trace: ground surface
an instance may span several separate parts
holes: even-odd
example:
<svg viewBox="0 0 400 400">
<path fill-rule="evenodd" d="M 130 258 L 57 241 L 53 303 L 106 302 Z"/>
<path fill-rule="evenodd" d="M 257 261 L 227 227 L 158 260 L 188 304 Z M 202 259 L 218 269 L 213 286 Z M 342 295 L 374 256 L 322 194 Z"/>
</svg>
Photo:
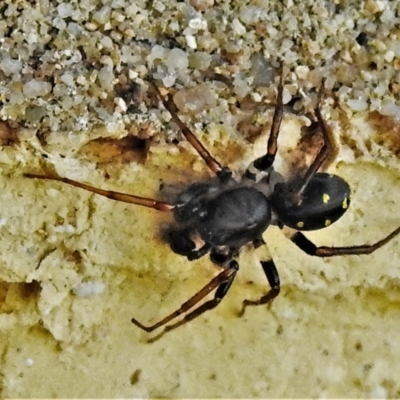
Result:
<svg viewBox="0 0 400 400">
<path fill-rule="evenodd" d="M 276 59 L 284 59 L 286 79 L 285 100 L 288 106 L 281 138 L 277 168 L 309 162 L 308 150 L 316 150 L 312 141 L 296 152 L 301 127 L 311 122 L 305 116 L 315 105 L 316 89 L 324 75 L 326 90 L 323 113 L 338 143 L 338 157 L 329 170 L 345 178 L 353 188 L 350 211 L 332 227 L 306 235 L 322 245 L 350 245 L 378 241 L 400 224 L 400 198 L 398 76 L 399 45 L 397 27 L 397 2 L 340 2 L 327 8 L 326 3 L 294 2 L 283 9 L 280 2 L 255 1 L 245 5 L 201 0 L 188 3 L 134 2 L 115 1 L 110 4 L 95 2 L 49 4 L 42 2 L 34 9 L 7 4 L 0 30 L 4 36 L 1 43 L 1 108 L 0 147 L 0 394 L 1 398 L 32 397 L 251 397 L 399 397 L 400 252 L 397 238 L 372 255 L 323 260 L 307 256 L 290 243 L 275 226 L 264 235 L 281 276 L 282 293 L 272 306 L 248 309 L 243 317 L 237 317 L 244 298 L 256 299 L 269 288 L 258 263 L 266 249 L 241 254 L 241 270 L 228 296 L 217 309 L 164 336 L 143 333 L 129 322 L 133 316 L 146 323 L 161 318 L 184 302 L 217 272 L 206 258 L 190 263 L 172 253 L 160 239 L 160 229 L 168 220 L 168 215 L 113 201 L 57 183 L 25 179 L 22 173 L 55 170 L 58 174 L 106 188 L 156 198 L 161 183 L 189 182 L 209 175 L 206 167 L 170 124 L 147 84 L 149 75 L 178 94 L 174 98 L 186 119 L 216 158 L 240 171 L 265 150 L 275 94 Z"/>
</svg>

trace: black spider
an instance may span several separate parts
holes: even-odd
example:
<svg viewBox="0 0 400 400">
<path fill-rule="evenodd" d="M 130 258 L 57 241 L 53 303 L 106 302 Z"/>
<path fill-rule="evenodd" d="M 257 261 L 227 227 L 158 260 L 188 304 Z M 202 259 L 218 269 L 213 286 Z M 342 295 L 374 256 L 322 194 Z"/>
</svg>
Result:
<svg viewBox="0 0 400 400">
<path fill-rule="evenodd" d="M 265 244 L 262 238 L 263 233 L 271 225 L 292 227 L 291 241 L 310 256 L 327 257 L 340 255 L 369 254 L 393 239 L 400 231 L 400 227 L 383 239 L 372 245 L 341 247 L 317 247 L 299 231 L 321 229 L 337 221 L 348 208 L 350 200 L 350 188 L 346 181 L 338 176 L 318 171 L 333 151 L 330 135 L 321 114 L 319 104 L 322 94 L 322 84 L 315 113 L 325 142 L 303 177 L 287 182 L 273 168 L 279 132 L 283 114 L 282 94 L 283 90 L 283 78 L 281 73 L 278 89 L 277 104 L 274 114 L 266 154 L 252 162 L 241 178 L 235 179 L 230 169 L 221 165 L 205 148 L 178 116 L 178 111 L 170 96 L 164 98 L 155 84 L 158 95 L 185 137 L 203 159 L 215 176 L 206 181 L 194 183 L 181 192 L 175 201 L 170 203 L 96 188 L 70 179 L 51 175 L 25 174 L 28 178 L 48 179 L 60 181 L 96 193 L 111 199 L 148 207 L 160 211 L 173 213 L 173 219 L 166 236 L 172 251 L 194 261 L 208 253 L 212 262 L 221 268 L 221 272 L 176 311 L 151 326 L 145 326 L 133 318 L 133 324 L 150 333 L 196 306 L 206 295 L 215 290 L 214 298 L 195 308 L 180 321 L 165 328 L 170 330 L 217 306 L 229 290 L 239 268 L 236 258 L 244 245 L 251 243 L 256 247 Z M 271 288 L 264 296 L 257 300 L 244 300 L 242 313 L 247 306 L 264 304 L 273 300 L 280 292 L 279 276 L 273 259 L 260 261 Z M 198 238 L 201 242 L 200 247 L 195 243 Z"/>
</svg>

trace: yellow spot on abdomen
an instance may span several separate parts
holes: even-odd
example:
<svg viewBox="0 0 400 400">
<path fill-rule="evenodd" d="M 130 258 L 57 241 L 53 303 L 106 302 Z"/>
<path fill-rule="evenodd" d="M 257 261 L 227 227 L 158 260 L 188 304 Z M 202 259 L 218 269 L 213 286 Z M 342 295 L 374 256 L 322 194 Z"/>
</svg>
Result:
<svg viewBox="0 0 400 400">
<path fill-rule="evenodd" d="M 343 209 L 347 209 L 348 207 L 348 198 L 346 198 L 343 200 L 342 207 Z"/>
<path fill-rule="evenodd" d="M 299 222 L 295 225 L 299 228 L 303 228 L 304 226 L 304 222 L 301 221 Z"/>
<path fill-rule="evenodd" d="M 325 227 L 329 226 L 332 222 L 332 221 L 328 219 L 326 220 L 325 221 Z"/>
<path fill-rule="evenodd" d="M 330 196 L 326 193 L 324 193 L 322 197 L 323 203 L 325 203 L 325 204 L 329 202 L 330 198 Z"/>
</svg>

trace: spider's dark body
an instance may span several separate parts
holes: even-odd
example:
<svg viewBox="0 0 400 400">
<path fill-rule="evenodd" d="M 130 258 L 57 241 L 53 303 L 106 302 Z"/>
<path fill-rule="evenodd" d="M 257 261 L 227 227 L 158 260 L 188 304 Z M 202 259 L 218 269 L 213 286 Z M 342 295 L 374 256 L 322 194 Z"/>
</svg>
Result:
<svg viewBox="0 0 400 400">
<path fill-rule="evenodd" d="M 346 181 L 338 176 L 319 171 L 333 149 L 331 138 L 318 106 L 314 111 L 324 139 L 324 144 L 304 175 L 287 182 L 273 167 L 278 145 L 278 137 L 283 114 L 282 94 L 284 81 L 281 75 L 278 88 L 278 98 L 265 155 L 253 161 L 241 177 L 236 180 L 230 169 L 221 165 L 206 149 L 179 117 L 177 109 L 170 97 L 164 98 L 156 87 L 158 95 L 185 137 L 203 159 L 215 176 L 207 181 L 194 183 L 186 188 L 171 203 L 122 193 L 103 190 L 66 178 L 50 175 L 24 174 L 30 178 L 47 179 L 60 181 L 116 200 L 151 208 L 156 210 L 173 212 L 173 220 L 166 233 L 166 238 L 172 251 L 193 261 L 209 253 L 211 262 L 220 267 L 221 272 L 177 310 L 158 322 L 148 327 L 133 319 L 135 325 L 148 332 L 160 327 L 193 308 L 181 321 L 169 326 L 170 330 L 217 306 L 229 289 L 240 266 L 236 260 L 243 245 L 252 244 L 256 247 L 265 244 L 261 237 L 270 225 L 289 228 L 289 239 L 308 255 L 323 257 L 357 254 L 369 254 L 391 240 L 400 232 L 399 227 L 383 239 L 371 245 L 340 247 L 317 247 L 300 232 L 320 229 L 329 226 L 340 218 L 348 208 L 350 201 L 350 188 Z M 272 289 L 258 300 L 244 300 L 243 313 L 247 306 L 269 303 L 279 294 L 280 288 L 279 276 L 272 258 L 259 261 Z M 214 298 L 195 308 L 196 304 L 215 289 Z M 322 95 L 322 84 L 318 100 Z"/>
<path fill-rule="evenodd" d="M 344 213 L 349 205 L 350 197 L 350 188 L 346 181 L 335 175 L 324 173 L 316 173 L 310 180 L 304 192 L 296 202 L 291 199 L 292 185 L 285 183 L 278 183 L 273 186 L 268 182 L 268 177 L 264 178 L 257 183 L 245 177 L 238 183 L 231 177 L 227 182 L 221 183 L 217 181 L 210 184 L 203 183 L 190 186 L 180 195 L 173 213 L 177 224 L 171 226 L 169 237 L 171 249 L 175 252 L 193 259 L 197 257 L 194 243 L 190 237 L 199 236 L 204 242 L 204 248 L 217 250 L 217 246 L 239 249 L 246 244 L 260 239 L 269 225 L 285 225 L 298 230 L 316 230 L 326 227 L 338 220 Z"/>
</svg>

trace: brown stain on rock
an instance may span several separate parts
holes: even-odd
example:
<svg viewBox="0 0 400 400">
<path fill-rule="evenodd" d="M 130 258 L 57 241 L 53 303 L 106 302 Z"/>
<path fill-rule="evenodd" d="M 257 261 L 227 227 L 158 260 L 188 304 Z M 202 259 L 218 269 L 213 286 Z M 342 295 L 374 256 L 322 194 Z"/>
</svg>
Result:
<svg viewBox="0 0 400 400">
<path fill-rule="evenodd" d="M 40 293 L 41 288 L 39 282 L 35 281 L 29 282 L 10 282 L 0 281 L 0 313 L 6 313 L 6 314 L 20 310 L 24 305 L 31 303 L 36 303 Z"/>
<path fill-rule="evenodd" d="M 134 162 L 144 164 L 147 158 L 150 143 L 148 139 L 143 139 L 136 136 L 129 135 L 120 139 L 110 138 L 101 138 L 93 140 L 81 148 L 80 152 L 90 159 L 91 161 L 103 164 L 124 164 Z"/>
<path fill-rule="evenodd" d="M 19 139 L 18 135 L 20 131 L 20 126 L 16 123 L 6 121 L 8 122 L 0 122 L 0 145 L 3 146 L 12 146 L 19 143 Z"/>
<path fill-rule="evenodd" d="M 391 151 L 394 155 L 399 156 L 400 154 L 400 121 L 394 117 L 388 116 L 382 114 L 377 111 L 373 111 L 368 114 L 368 121 L 376 131 L 374 136 L 374 140 L 379 144 L 384 146 Z"/>
</svg>

